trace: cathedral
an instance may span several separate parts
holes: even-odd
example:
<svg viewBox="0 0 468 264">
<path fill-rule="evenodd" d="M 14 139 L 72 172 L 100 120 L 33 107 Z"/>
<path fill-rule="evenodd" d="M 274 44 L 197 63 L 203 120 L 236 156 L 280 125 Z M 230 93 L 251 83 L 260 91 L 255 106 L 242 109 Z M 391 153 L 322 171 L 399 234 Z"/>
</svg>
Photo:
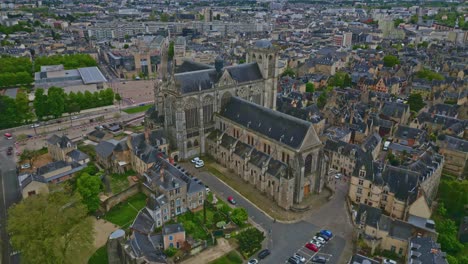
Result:
<svg viewBox="0 0 468 264">
<path fill-rule="evenodd" d="M 162 55 L 161 79 L 155 83 L 155 107 L 147 115 L 147 125 L 149 129 L 163 129 L 170 144 L 170 155 L 175 161 L 188 159 L 192 157 L 207 154 L 213 156 L 220 164 L 231 169 L 237 174 L 273 199 L 280 206 L 289 210 L 293 204 L 299 203 L 312 192 L 320 192 L 323 186 L 323 176 L 326 171 L 327 163 L 322 152 L 322 145 L 311 123 L 276 111 L 276 102 L 278 71 L 278 57 L 276 49 L 269 40 L 259 40 L 248 48 L 246 63 L 225 67 L 222 59 L 218 58 L 213 66 L 186 60 L 177 66 L 167 62 L 167 55 Z"/>
</svg>

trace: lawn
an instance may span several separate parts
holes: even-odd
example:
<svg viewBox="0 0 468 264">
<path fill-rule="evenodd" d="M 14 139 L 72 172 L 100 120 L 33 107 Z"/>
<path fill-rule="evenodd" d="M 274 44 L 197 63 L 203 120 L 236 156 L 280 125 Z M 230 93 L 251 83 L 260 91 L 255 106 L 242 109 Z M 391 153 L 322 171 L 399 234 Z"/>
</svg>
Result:
<svg viewBox="0 0 468 264">
<path fill-rule="evenodd" d="M 133 114 L 147 111 L 148 109 L 152 107 L 152 105 L 150 104 L 147 105 L 139 106 L 126 109 L 122 110 L 125 112 L 129 114 Z"/>
<path fill-rule="evenodd" d="M 203 211 L 195 212 L 197 213 L 192 213 L 188 211 L 184 214 L 177 217 L 177 222 L 182 224 L 187 233 L 196 239 L 200 239 L 204 240 L 209 238 L 209 234 L 207 233 L 203 227 Z M 208 209 L 207 211 L 207 220 L 208 218 Z"/>
<path fill-rule="evenodd" d="M 233 250 L 225 255 L 209 263 L 212 264 L 239 264 L 243 263 L 242 257 L 236 252 L 238 251 Z"/>
<path fill-rule="evenodd" d="M 121 227 L 126 228 L 130 226 L 133 222 L 138 213 L 146 204 L 146 200 L 147 198 L 145 194 L 141 193 L 137 193 L 137 194 L 131 197 L 125 201 L 120 203 L 112 208 L 111 210 L 104 215 L 104 219 Z"/>
<path fill-rule="evenodd" d="M 110 184 L 113 195 L 119 193 L 124 190 L 129 186 L 128 177 L 128 176 L 132 176 L 135 175 L 135 172 L 131 170 L 129 171 L 128 171 L 124 174 L 112 174 L 108 177 L 110 181 Z"/>
<path fill-rule="evenodd" d="M 108 257 L 107 250 L 106 246 L 104 246 L 100 248 L 96 250 L 96 251 L 90 258 L 88 262 L 88 264 L 107 264 L 108 262 Z"/>
</svg>

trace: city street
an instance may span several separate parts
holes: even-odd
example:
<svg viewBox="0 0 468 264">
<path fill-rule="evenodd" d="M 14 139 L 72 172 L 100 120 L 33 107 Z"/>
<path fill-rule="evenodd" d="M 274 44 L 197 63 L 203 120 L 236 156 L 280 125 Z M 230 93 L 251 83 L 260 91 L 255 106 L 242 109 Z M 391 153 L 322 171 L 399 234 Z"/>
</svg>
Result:
<svg viewBox="0 0 468 264">
<path fill-rule="evenodd" d="M 18 255 L 14 254 L 10 246 L 9 239 L 6 229 L 7 209 L 13 204 L 17 202 L 21 199 L 21 193 L 20 195 L 18 180 L 16 172 L 15 155 L 7 156 L 6 153 L 7 148 L 14 145 L 14 139 L 7 140 L 2 134 L 0 141 L 0 193 L 1 191 L 0 200 L 1 200 L 0 207 L 0 217 L 1 233 L 0 231 L 2 242 L 2 263 L 8 264 L 11 263 L 19 263 Z"/>
<path fill-rule="evenodd" d="M 304 219 L 295 223 L 280 223 L 269 217 L 258 208 L 210 173 L 202 170 L 197 170 L 188 163 L 185 167 L 190 173 L 201 180 L 204 184 L 208 185 L 218 198 L 226 201 L 228 196 L 233 196 L 237 202 L 236 206 L 245 207 L 249 215 L 250 219 L 260 226 L 265 233 L 266 237 L 264 245 L 272 251 L 270 256 L 260 262 L 263 263 L 282 263 L 304 246 L 306 242 L 310 241 L 316 233 L 322 229 L 328 229 L 336 234 L 330 244 L 326 246 L 321 254 L 327 254 L 328 263 L 334 264 L 343 263 L 341 259 L 342 254 L 345 250 L 346 243 L 351 243 L 349 236 L 352 227 L 348 220 L 345 209 L 345 199 L 346 183 L 338 183 L 337 192 L 334 198 L 319 209 L 313 212 Z"/>
</svg>

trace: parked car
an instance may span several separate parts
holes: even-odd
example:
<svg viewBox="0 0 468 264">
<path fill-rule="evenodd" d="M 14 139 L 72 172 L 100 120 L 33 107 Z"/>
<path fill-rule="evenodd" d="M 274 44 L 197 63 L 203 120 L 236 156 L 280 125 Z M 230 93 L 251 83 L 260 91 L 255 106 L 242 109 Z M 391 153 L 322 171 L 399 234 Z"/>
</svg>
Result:
<svg viewBox="0 0 468 264">
<path fill-rule="evenodd" d="M 73 116 L 72 115 L 71 120 L 75 120 L 78 119 L 78 116 Z"/>
<path fill-rule="evenodd" d="M 322 238 L 326 241 L 327 241 L 331 238 L 327 236 L 322 234 L 319 232 L 315 235 Z"/>
<path fill-rule="evenodd" d="M 5 133 L 4 136 L 6 139 L 12 139 L 12 134 L 10 133 Z"/>
<path fill-rule="evenodd" d="M 329 237 L 330 239 L 333 235 L 332 232 L 328 230 L 322 230 L 319 232 L 323 235 L 325 235 Z"/>
<path fill-rule="evenodd" d="M 320 241 L 321 243 L 325 243 L 326 242 L 325 239 L 321 238 L 323 237 L 318 236 L 314 236 L 313 239 Z"/>
<path fill-rule="evenodd" d="M 319 241 L 312 239 L 313 240 L 309 241 L 309 243 L 314 244 L 317 248 L 321 248 L 324 244 Z"/>
<path fill-rule="evenodd" d="M 8 149 L 6 153 L 7 153 L 8 156 L 12 155 L 13 151 L 9 149 Z"/>
<path fill-rule="evenodd" d="M 311 243 L 308 243 L 304 246 L 310 250 L 315 251 L 313 252 L 318 252 L 318 248 L 315 244 Z"/>
<path fill-rule="evenodd" d="M 267 257 L 267 256 L 271 254 L 271 251 L 269 249 L 265 249 L 261 251 L 260 251 L 258 255 L 259 260 L 260 259 L 263 259 Z"/>
<path fill-rule="evenodd" d="M 312 258 L 312 262 L 315 263 L 326 263 L 327 261 L 327 259 L 325 257 L 321 256 L 315 256 Z"/>
<path fill-rule="evenodd" d="M 335 173 L 335 178 L 338 179 L 339 179 L 343 176 L 342 175 L 341 173 L 337 173 L 336 175 Z"/>
<path fill-rule="evenodd" d="M 295 258 L 300 260 L 300 262 L 304 263 L 306 261 L 305 257 L 297 253 L 296 252 L 293 256 L 294 258 L 295 256 Z"/>
<path fill-rule="evenodd" d="M 11 147 L 10 145 L 8 148 L 9 151 L 12 151 L 13 149 L 12 145 Z"/>
<path fill-rule="evenodd" d="M 252 259 L 248 261 L 248 264 L 258 264 L 258 260 L 256 259 Z"/>
<path fill-rule="evenodd" d="M 206 191 L 206 193 L 210 193 L 210 191 L 211 191 L 209 187 L 205 185 Z"/>
<path fill-rule="evenodd" d="M 199 157 L 198 157 L 196 157 L 192 159 L 191 161 L 192 163 L 196 163 L 201 160 L 200 159 Z"/>
<path fill-rule="evenodd" d="M 234 205 L 236 205 L 237 202 L 236 202 L 232 196 L 229 196 L 227 199 L 228 202 Z"/>
<path fill-rule="evenodd" d="M 292 256 L 292 258 L 291 256 L 288 260 L 288 263 L 293 264 L 299 264 L 301 263 L 300 260 Z"/>
<path fill-rule="evenodd" d="M 201 160 L 199 160 L 199 161 L 195 163 L 195 168 L 200 168 L 204 167 L 204 162 Z"/>
<path fill-rule="evenodd" d="M 37 124 L 33 124 L 32 123 L 31 128 L 36 128 L 40 126 L 40 125 L 36 123 Z"/>
<path fill-rule="evenodd" d="M 26 169 L 30 168 L 30 164 L 26 163 L 27 164 L 22 164 L 21 167 L 21 169 Z"/>
</svg>

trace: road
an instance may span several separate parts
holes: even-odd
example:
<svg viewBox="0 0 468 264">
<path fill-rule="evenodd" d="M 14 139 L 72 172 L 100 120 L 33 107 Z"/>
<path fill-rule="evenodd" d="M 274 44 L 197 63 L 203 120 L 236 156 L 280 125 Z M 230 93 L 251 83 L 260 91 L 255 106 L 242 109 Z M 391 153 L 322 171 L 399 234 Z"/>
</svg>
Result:
<svg viewBox="0 0 468 264">
<path fill-rule="evenodd" d="M 312 214 L 301 221 L 294 223 L 281 223 L 273 220 L 262 211 L 223 182 L 208 172 L 202 170 L 198 171 L 189 165 L 185 165 L 186 169 L 193 175 L 201 180 L 204 184 L 208 185 L 218 198 L 226 201 L 228 196 L 233 196 L 237 202 L 237 206 L 243 207 L 247 210 L 250 219 L 260 226 L 260 228 L 264 230 L 267 237 L 263 246 L 268 248 L 273 252 L 265 260 L 260 262 L 269 263 L 282 263 L 301 248 L 321 229 L 330 229 L 335 232 L 336 228 L 334 219 L 338 219 L 338 221 L 346 221 L 346 218 L 343 204 L 345 195 L 346 184 L 339 184 L 341 189 L 337 194 L 334 199 Z M 334 264 L 340 263 L 341 254 L 344 250 L 347 239 L 345 239 L 346 233 L 340 230 L 328 247 L 327 252 L 331 257 L 327 263 Z M 324 213 L 328 215 L 329 221 L 323 221 L 325 217 Z"/>
<path fill-rule="evenodd" d="M 13 204 L 17 202 L 22 198 L 19 189 L 19 185 L 16 171 L 15 158 L 14 156 L 7 156 L 6 153 L 7 148 L 14 145 L 14 140 L 7 140 L 2 136 L 0 140 L 0 193 L 1 191 L 0 200 L 1 200 L 0 207 L 0 220 L 1 228 L 0 233 L 2 241 L 2 263 L 6 264 L 15 263 L 19 263 L 19 256 L 18 254 L 11 256 L 12 250 L 10 246 L 9 239 L 6 229 L 7 209 Z"/>
</svg>

